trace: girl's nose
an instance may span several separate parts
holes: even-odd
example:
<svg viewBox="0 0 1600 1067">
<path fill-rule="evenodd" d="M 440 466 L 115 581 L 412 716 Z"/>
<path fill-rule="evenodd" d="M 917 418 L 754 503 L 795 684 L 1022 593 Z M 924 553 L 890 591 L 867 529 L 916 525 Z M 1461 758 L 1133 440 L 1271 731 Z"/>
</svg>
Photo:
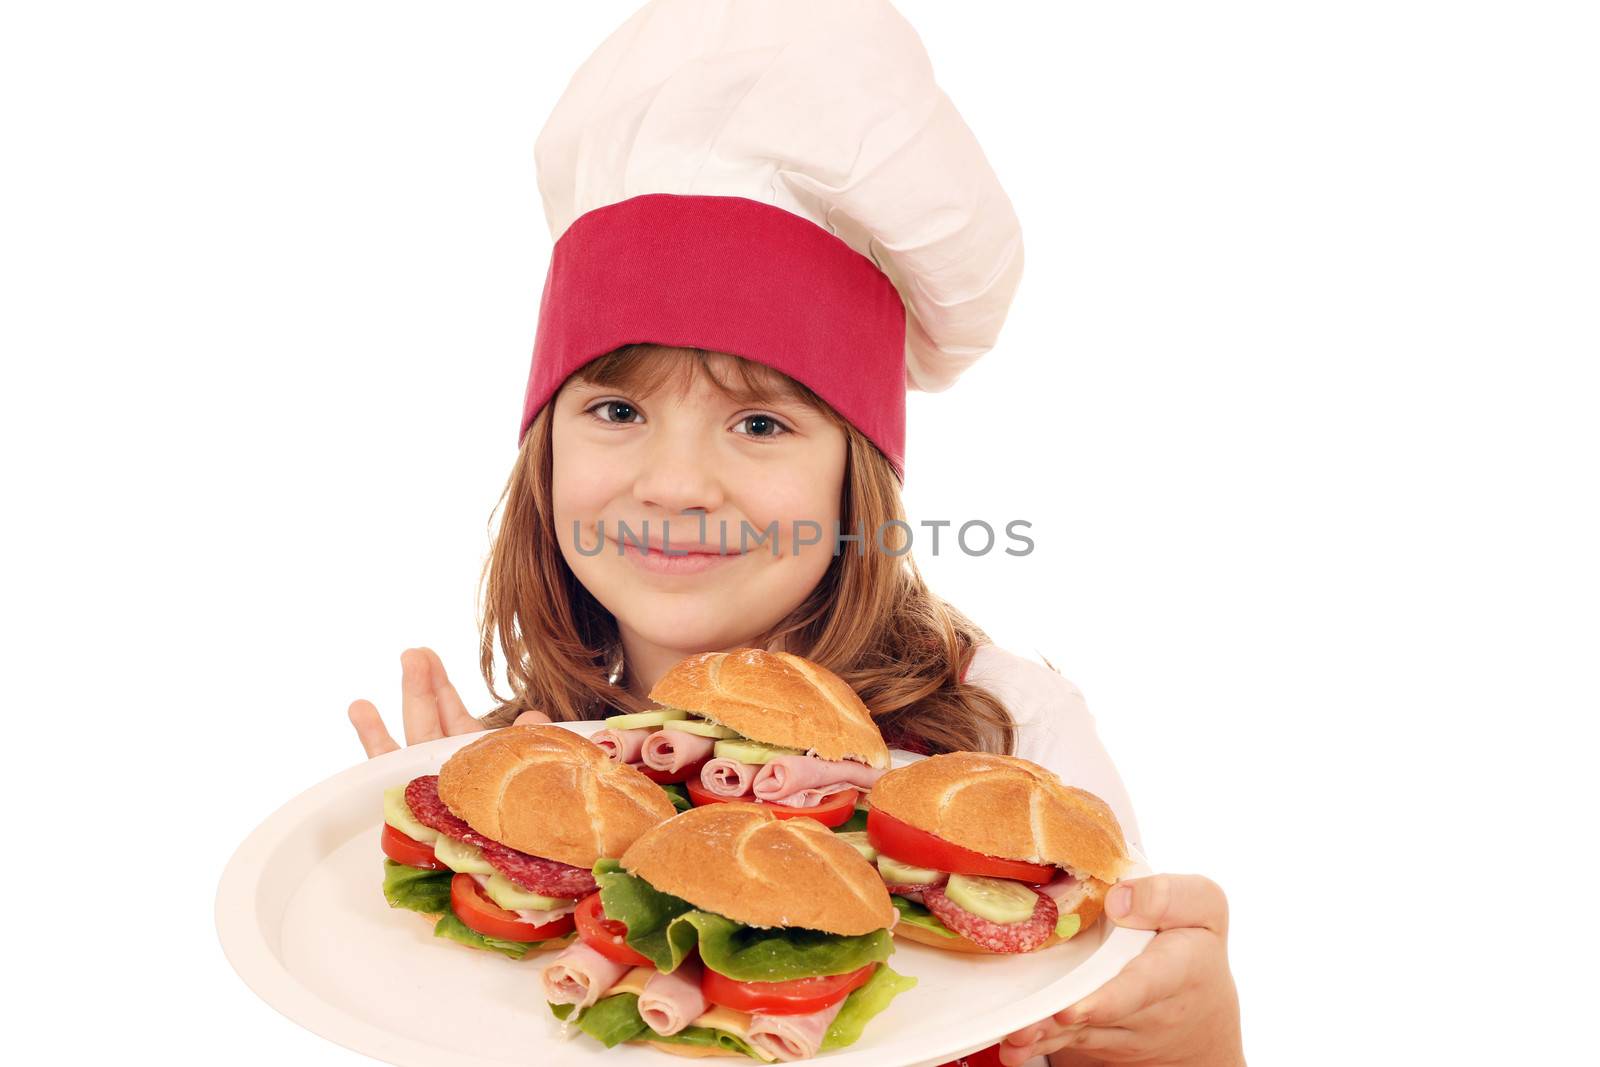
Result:
<svg viewBox="0 0 1600 1067">
<path fill-rule="evenodd" d="M 671 515 L 690 509 L 702 509 L 715 512 L 723 504 L 723 488 L 711 449 L 693 434 L 654 434 L 645 450 L 644 457 L 633 486 L 634 495 L 641 504 L 657 506 Z"/>
</svg>

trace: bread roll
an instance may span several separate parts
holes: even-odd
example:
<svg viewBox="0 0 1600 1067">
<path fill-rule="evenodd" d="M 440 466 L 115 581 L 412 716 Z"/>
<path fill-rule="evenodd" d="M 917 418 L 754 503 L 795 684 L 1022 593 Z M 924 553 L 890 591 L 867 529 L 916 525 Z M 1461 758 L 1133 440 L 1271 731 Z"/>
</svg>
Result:
<svg viewBox="0 0 1600 1067">
<path fill-rule="evenodd" d="M 438 786 L 440 798 L 450 810 L 479 833 L 509 847 L 539 857 L 589 869 L 601 857 L 618 858 L 643 832 L 673 816 L 675 809 L 663 790 L 635 769 L 612 762 L 601 749 L 575 733 L 553 725 L 525 725 L 493 730 L 461 749 L 441 767 Z"/>
<path fill-rule="evenodd" d="M 756 742 L 813 751 L 824 760 L 854 758 L 878 769 L 889 767 L 889 752 L 866 706 L 846 682 L 820 665 L 788 653 L 748 648 L 727 652 L 708 652 L 689 657 L 672 668 L 649 693 L 650 699 L 664 706 L 688 710 L 727 727 Z"/>
<path fill-rule="evenodd" d="M 1066 868 L 1080 877 L 1090 876 L 1104 882 L 1116 882 L 1131 865 L 1121 829 L 1109 806 L 1091 793 L 1065 785 L 1055 774 L 1029 761 L 1009 756 L 974 753 L 953 753 L 930 757 L 890 771 L 879 779 L 867 799 L 871 807 L 954 844 L 989 856 Z"/>
<path fill-rule="evenodd" d="M 763 805 L 730 801 L 694 808 L 644 833 L 621 857 L 622 866 L 660 891 L 743 924 L 758 927 L 798 927 L 851 937 L 890 927 L 897 917 L 881 877 L 856 849 L 811 818 L 780 819 Z"/>
</svg>

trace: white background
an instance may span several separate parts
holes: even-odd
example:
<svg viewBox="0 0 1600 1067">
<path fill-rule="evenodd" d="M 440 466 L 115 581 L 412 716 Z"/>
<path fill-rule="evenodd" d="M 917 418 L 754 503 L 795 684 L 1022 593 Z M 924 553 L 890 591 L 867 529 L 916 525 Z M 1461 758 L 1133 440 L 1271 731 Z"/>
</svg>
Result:
<svg viewBox="0 0 1600 1067">
<path fill-rule="evenodd" d="M 1038 547 L 1027 559 L 918 554 L 932 585 L 1016 651 L 1045 654 L 1082 687 L 1131 792 L 1157 866 L 1209 874 L 1229 890 L 1248 1053 L 1255 1064 L 1575 1060 L 1591 955 L 1597 626 L 1596 355 L 1600 349 L 1596 25 L 1582 3 L 903 3 L 949 91 L 1011 193 L 1028 237 L 1027 275 L 998 348 L 949 392 L 911 399 L 908 500 L 914 518 L 1029 519 Z M 216 880 L 236 844 L 281 802 L 362 756 L 344 713 L 352 697 L 374 698 L 397 729 L 398 653 L 431 643 L 481 713 L 473 603 L 490 512 L 510 465 L 548 246 L 531 146 L 568 76 L 633 2 L 435 4 L 320 2 L 9 5 L 0 22 L 5 487 L 5 706 L 16 733 L 5 778 L 15 838 L 7 970 L 28 976 L 26 1034 L 48 1035 L 48 1057 L 353 1065 L 364 1060 L 281 1019 L 231 973 L 211 926 Z"/>
</svg>

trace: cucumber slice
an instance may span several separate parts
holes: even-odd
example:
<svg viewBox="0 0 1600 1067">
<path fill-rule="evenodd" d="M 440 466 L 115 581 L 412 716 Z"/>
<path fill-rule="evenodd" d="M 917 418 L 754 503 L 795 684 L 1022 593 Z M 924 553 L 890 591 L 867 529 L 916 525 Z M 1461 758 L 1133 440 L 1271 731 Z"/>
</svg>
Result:
<svg viewBox="0 0 1600 1067">
<path fill-rule="evenodd" d="M 487 884 L 483 886 L 486 895 L 501 907 L 510 910 L 550 911 L 565 907 L 573 903 L 572 899 L 548 897 L 523 890 L 499 873 L 494 873 L 488 876 Z"/>
<path fill-rule="evenodd" d="M 383 802 L 384 821 L 402 833 L 420 842 L 433 843 L 440 836 L 439 832 L 416 821 L 404 798 L 405 786 L 395 786 L 384 791 Z"/>
<path fill-rule="evenodd" d="M 878 851 L 870 844 L 867 833 L 860 831 L 852 831 L 850 832 L 838 832 L 835 836 L 854 847 L 867 861 L 871 862 L 878 858 Z"/>
<path fill-rule="evenodd" d="M 993 922 L 1005 924 L 1025 921 L 1032 916 L 1038 902 L 1038 895 L 1031 889 L 1016 881 L 1002 879 L 952 874 L 944 890 L 947 897 L 961 908 Z"/>
<path fill-rule="evenodd" d="M 742 739 L 717 741 L 713 750 L 716 757 L 729 759 L 746 764 L 764 764 L 782 756 L 804 754 L 801 750 L 768 745 Z"/>
<path fill-rule="evenodd" d="M 876 856 L 876 863 L 881 876 L 886 883 L 905 885 L 921 885 L 939 882 L 943 873 L 935 869 L 928 869 L 900 863 L 883 854 Z"/>
<path fill-rule="evenodd" d="M 736 731 L 716 723 L 691 718 L 683 721 L 674 722 L 669 725 L 671 729 L 715 739 L 733 739 L 741 737 Z"/>
<path fill-rule="evenodd" d="M 1081 925 L 1081 916 L 1075 913 L 1059 916 L 1054 935 L 1063 940 L 1070 939 L 1078 933 Z"/>
<path fill-rule="evenodd" d="M 660 726 L 670 721 L 683 720 L 688 718 L 689 712 L 671 708 L 611 717 L 604 720 L 606 728 L 616 730 L 624 730 Z"/>
<path fill-rule="evenodd" d="M 495 873 L 494 869 L 484 858 L 480 850 L 474 846 L 456 840 L 442 833 L 434 844 L 435 855 L 438 860 L 456 872 L 461 873 L 491 875 Z"/>
</svg>

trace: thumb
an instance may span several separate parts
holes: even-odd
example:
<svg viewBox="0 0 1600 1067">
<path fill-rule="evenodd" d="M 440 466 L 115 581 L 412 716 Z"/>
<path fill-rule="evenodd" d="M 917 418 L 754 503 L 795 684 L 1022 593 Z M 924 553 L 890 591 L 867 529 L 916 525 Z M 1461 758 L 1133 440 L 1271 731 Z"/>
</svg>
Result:
<svg viewBox="0 0 1600 1067">
<path fill-rule="evenodd" d="M 1117 925 L 1135 929 L 1159 931 L 1182 928 L 1203 928 L 1224 936 L 1227 932 L 1228 910 L 1225 894 L 1215 882 L 1199 875 L 1157 875 L 1118 882 L 1106 896 L 1105 912 Z"/>
<path fill-rule="evenodd" d="M 542 712 L 535 710 L 529 710 L 519 714 L 512 725 L 531 725 L 542 724 L 551 722 L 549 716 Z"/>
</svg>

